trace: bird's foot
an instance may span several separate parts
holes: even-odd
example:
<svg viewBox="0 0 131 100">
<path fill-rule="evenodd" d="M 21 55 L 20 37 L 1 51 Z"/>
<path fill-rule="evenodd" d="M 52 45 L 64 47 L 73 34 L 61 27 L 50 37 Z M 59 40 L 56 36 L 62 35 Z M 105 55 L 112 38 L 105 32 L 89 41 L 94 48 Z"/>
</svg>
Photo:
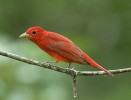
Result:
<svg viewBox="0 0 131 100">
<path fill-rule="evenodd" d="M 45 63 L 50 63 L 50 61 L 45 61 Z"/>
<path fill-rule="evenodd" d="M 45 61 L 45 63 L 50 63 L 48 64 L 55 63 L 55 61 L 54 61 Z"/>
<path fill-rule="evenodd" d="M 67 67 L 68 70 L 74 70 L 74 67 L 70 68 L 72 67 Z"/>
<path fill-rule="evenodd" d="M 67 75 L 72 76 L 73 75 L 72 71 L 73 73 L 75 69 L 73 67 L 71 68 L 72 67 L 67 67 Z"/>
<path fill-rule="evenodd" d="M 67 68 L 68 72 L 68 75 L 70 75 L 71 70 L 73 70 L 75 69 L 70 67 L 71 63 L 70 63 Z"/>
</svg>

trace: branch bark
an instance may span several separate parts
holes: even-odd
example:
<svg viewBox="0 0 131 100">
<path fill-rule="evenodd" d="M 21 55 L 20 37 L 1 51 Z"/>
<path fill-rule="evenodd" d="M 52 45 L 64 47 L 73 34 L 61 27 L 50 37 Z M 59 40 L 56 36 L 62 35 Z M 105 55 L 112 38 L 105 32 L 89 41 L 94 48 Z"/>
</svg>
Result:
<svg viewBox="0 0 131 100">
<path fill-rule="evenodd" d="M 13 54 L 5 51 L 0 50 L 0 55 L 3 56 L 13 59 L 23 62 L 34 65 L 45 68 L 53 70 L 58 72 L 65 73 L 71 76 L 72 77 L 73 89 L 73 94 L 75 98 L 77 96 L 76 87 L 76 77 L 79 76 L 86 76 L 101 75 L 105 75 L 107 74 L 103 71 L 79 71 L 72 69 L 66 68 L 62 68 L 58 66 L 55 66 L 51 64 L 46 62 L 42 62 L 31 59 L 16 55 L 17 54 Z M 131 67 L 127 68 L 125 68 L 119 69 L 109 70 L 110 72 L 114 74 L 118 74 L 127 72 L 131 72 Z"/>
</svg>

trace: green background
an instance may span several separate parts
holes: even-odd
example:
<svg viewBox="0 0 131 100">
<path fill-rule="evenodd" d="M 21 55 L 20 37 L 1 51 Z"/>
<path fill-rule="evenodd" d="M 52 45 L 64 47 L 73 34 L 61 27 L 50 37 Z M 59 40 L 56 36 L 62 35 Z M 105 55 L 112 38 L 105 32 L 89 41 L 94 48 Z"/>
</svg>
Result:
<svg viewBox="0 0 131 100">
<path fill-rule="evenodd" d="M 12 53 L 30 58 L 41 61 L 53 61 L 54 59 L 41 50 L 33 43 L 26 39 L 20 39 L 19 35 L 26 31 L 29 27 L 38 25 L 42 27 L 47 30 L 56 32 L 65 36 L 72 40 L 75 43 L 86 53 L 102 66 L 107 69 L 113 69 L 129 67 L 131 66 L 131 0 L 35 0 L 0 0 L 0 50 L 4 50 Z M 7 58 L 0 56 L 0 100 L 74 100 L 72 94 L 72 90 L 71 79 L 68 75 L 56 72 L 20 62 Z M 75 100 L 131 100 L 131 73 L 122 73 L 124 74 L 119 74 L 114 77 L 106 76 L 99 76 L 77 77 L 77 84 L 78 96 Z M 93 68 L 77 64 L 71 64 L 77 70 L 98 70 Z M 55 64 L 63 67 L 68 67 L 67 63 L 62 62 Z"/>
</svg>

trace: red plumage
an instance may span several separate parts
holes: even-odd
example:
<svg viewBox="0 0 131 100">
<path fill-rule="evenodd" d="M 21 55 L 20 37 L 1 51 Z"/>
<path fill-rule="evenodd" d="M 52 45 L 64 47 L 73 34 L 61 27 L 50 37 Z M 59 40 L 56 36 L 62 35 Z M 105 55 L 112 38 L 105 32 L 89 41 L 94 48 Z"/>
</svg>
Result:
<svg viewBox="0 0 131 100">
<path fill-rule="evenodd" d="M 86 54 L 77 46 L 70 40 L 67 38 L 59 34 L 52 32 L 47 31 L 38 26 L 34 26 L 36 27 L 32 27 L 27 30 L 26 33 L 23 34 L 19 37 L 25 37 L 32 41 L 33 42 L 37 45 L 43 50 L 55 58 L 55 62 L 62 61 L 72 64 L 70 63 L 77 63 L 86 65 L 88 64 L 103 71 L 112 76 L 114 76 L 114 75 L 102 67 L 98 64 Z"/>
</svg>

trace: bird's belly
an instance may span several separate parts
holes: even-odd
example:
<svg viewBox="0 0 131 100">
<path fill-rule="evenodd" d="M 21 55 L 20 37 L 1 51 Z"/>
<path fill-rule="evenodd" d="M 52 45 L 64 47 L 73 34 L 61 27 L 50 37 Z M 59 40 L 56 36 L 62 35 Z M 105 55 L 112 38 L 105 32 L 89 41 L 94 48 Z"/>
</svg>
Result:
<svg viewBox="0 0 131 100">
<path fill-rule="evenodd" d="M 54 57 L 57 62 L 59 61 L 63 61 L 68 63 L 72 63 L 75 62 L 67 58 L 60 56 L 56 54 L 55 53 Z"/>
<path fill-rule="evenodd" d="M 82 61 L 68 59 L 68 58 L 60 56 L 61 55 L 53 54 L 53 58 L 54 57 L 56 62 L 61 61 L 63 61 L 69 63 L 74 63 L 85 64 L 81 62 Z"/>
</svg>

